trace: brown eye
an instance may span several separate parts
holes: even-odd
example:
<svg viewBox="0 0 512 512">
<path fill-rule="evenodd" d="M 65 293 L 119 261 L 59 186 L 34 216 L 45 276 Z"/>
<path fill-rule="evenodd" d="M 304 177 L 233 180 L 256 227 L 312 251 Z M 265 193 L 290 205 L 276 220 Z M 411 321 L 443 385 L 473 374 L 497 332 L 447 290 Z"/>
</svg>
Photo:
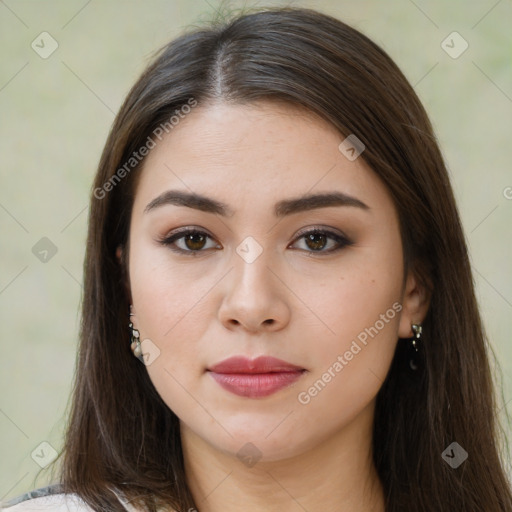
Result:
<svg viewBox="0 0 512 512">
<path fill-rule="evenodd" d="M 324 229 L 316 228 L 314 229 L 303 233 L 295 240 L 304 240 L 307 252 L 323 254 L 335 252 L 354 243 L 347 238 L 337 233 Z M 331 239 L 335 243 L 328 244 Z M 323 250 L 330 245 L 332 246 L 325 250 Z"/>
<path fill-rule="evenodd" d="M 167 246 L 175 252 L 194 256 L 198 253 L 207 251 L 203 250 L 218 247 L 213 244 L 213 246 L 207 247 L 207 241 L 213 237 L 202 231 L 188 228 L 178 231 L 163 239 L 159 240 L 160 244 Z M 178 242 L 182 242 L 179 245 Z"/>
<path fill-rule="evenodd" d="M 199 250 L 203 248 L 205 244 L 206 238 L 202 233 L 193 233 L 184 236 L 184 242 L 187 248 L 191 250 Z"/>
<path fill-rule="evenodd" d="M 323 249 L 326 245 L 327 241 L 327 237 L 322 233 L 309 233 L 311 234 L 305 235 L 306 245 L 310 248 L 314 250 L 319 250 Z"/>
</svg>

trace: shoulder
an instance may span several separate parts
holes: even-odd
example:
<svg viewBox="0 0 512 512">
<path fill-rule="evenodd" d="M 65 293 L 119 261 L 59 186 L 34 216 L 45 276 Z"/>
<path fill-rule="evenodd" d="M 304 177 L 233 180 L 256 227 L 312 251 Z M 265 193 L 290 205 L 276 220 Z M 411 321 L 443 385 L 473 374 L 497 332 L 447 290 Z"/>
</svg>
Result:
<svg viewBox="0 0 512 512">
<path fill-rule="evenodd" d="M 2 506 L 2 510 L 6 510 L 6 512 L 35 512 L 39 511 L 72 512 L 95 512 L 89 506 L 76 495 L 60 493 L 55 494 L 34 496 L 28 493 L 8 502 Z"/>
<path fill-rule="evenodd" d="M 8 501 L 0 503 L 0 510 L 4 510 L 7 512 L 43 512 L 47 511 L 58 512 L 95 512 L 84 500 L 82 500 L 77 494 L 63 493 L 60 484 L 55 484 L 33 490 Z M 127 512 L 138 512 L 124 497 L 121 492 L 113 490 L 122 505 Z M 173 510 L 171 512 L 177 512 Z"/>
</svg>

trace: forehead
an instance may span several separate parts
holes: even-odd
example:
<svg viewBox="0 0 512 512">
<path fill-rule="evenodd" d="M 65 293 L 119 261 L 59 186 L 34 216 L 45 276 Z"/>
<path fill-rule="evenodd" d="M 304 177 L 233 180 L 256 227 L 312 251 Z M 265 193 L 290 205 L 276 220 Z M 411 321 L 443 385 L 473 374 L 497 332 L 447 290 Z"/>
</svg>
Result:
<svg viewBox="0 0 512 512">
<path fill-rule="evenodd" d="M 220 103 L 198 106 L 185 116 L 159 141 L 146 158 L 138 184 L 134 208 L 142 208 L 158 194 L 172 188 L 214 197 L 232 206 L 235 211 L 261 208 L 266 204 L 272 205 L 280 199 L 320 191 L 335 190 L 357 196 L 365 195 L 364 203 L 392 202 L 383 183 L 361 158 L 351 161 L 340 152 L 339 145 L 345 138 L 332 124 L 306 109 L 275 102 L 260 102 L 246 105 Z"/>
</svg>

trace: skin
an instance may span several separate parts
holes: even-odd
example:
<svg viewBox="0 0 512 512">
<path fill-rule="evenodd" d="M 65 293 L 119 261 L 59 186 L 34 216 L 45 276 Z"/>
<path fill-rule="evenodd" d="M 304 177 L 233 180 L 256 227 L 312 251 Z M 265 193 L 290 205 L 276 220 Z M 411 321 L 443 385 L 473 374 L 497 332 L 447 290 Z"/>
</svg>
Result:
<svg viewBox="0 0 512 512">
<path fill-rule="evenodd" d="M 413 273 L 403 282 L 402 246 L 396 209 L 385 185 L 360 157 L 350 162 L 337 148 L 344 138 L 332 125 L 310 113 L 282 104 L 262 102 L 243 106 L 218 103 L 195 107 L 148 155 L 138 184 L 131 217 L 128 286 L 133 306 L 133 322 L 143 339 L 149 339 L 160 353 L 146 368 L 160 396 L 179 418 L 188 481 L 200 512 L 239 511 L 241 502 L 245 511 L 384 511 L 383 491 L 372 461 L 371 446 L 375 398 L 388 371 L 399 337 L 412 337 L 411 324 L 422 322 L 429 304 Z M 307 370 L 297 382 L 265 398 L 242 398 L 221 388 L 205 369 L 233 355 L 278 357 Z M 299 403 L 298 394 L 309 389 L 365 329 L 374 325 L 397 302 L 403 308 L 366 344 L 307 404 Z M 273 211 L 274 202 L 311 193 L 335 191 L 352 195 L 370 207 L 332 206 L 275 218 Z M 197 192 L 227 204 L 236 213 L 225 217 L 183 206 L 166 204 L 144 213 L 145 206 L 167 189 Z M 177 254 L 157 240 L 186 225 L 206 232 L 211 238 L 187 244 L 184 237 L 174 243 L 185 250 L 200 250 L 201 254 Z M 331 253 L 325 252 L 338 245 L 331 237 L 309 245 L 299 231 L 313 226 L 344 234 L 353 243 Z M 249 235 L 256 240 L 263 252 L 250 264 L 235 251 Z M 236 457 L 240 449 L 248 442 L 260 458 L 252 467 Z"/>
</svg>

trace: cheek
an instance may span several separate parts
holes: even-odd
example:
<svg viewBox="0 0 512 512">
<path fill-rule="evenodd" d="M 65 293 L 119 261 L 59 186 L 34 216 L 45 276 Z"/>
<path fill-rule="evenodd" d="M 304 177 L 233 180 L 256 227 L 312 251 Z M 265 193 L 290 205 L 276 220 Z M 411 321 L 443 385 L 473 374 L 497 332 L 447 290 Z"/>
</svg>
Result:
<svg viewBox="0 0 512 512">
<path fill-rule="evenodd" d="M 162 250 L 139 246 L 130 255 L 130 279 L 132 298 L 136 313 L 137 324 L 142 339 L 150 339 L 156 346 L 160 352 L 158 359 L 148 368 L 150 374 L 158 369 L 171 372 L 199 371 L 197 363 L 197 348 L 194 341 L 202 338 L 204 329 L 201 319 L 207 320 L 206 305 L 207 292 L 214 282 L 213 278 L 200 281 L 189 275 L 185 266 L 171 263 L 171 259 Z"/>
<path fill-rule="evenodd" d="M 142 340 L 149 339 L 158 348 L 158 356 L 146 367 L 149 376 L 157 391 L 169 408 L 177 413 L 181 418 L 196 414 L 195 409 L 196 403 L 191 397 L 197 382 L 203 371 L 203 365 L 196 341 L 202 339 L 207 319 L 205 295 L 213 283 L 199 282 L 188 274 L 183 265 L 172 264 L 163 251 L 140 247 L 130 255 L 130 277 L 133 303 L 135 307 L 137 323 Z"/>
<path fill-rule="evenodd" d="M 388 372 L 396 347 L 401 309 L 402 269 L 399 255 L 393 247 L 388 254 L 382 251 L 368 251 L 365 260 L 359 252 L 357 262 L 340 269 L 328 280 L 324 279 L 322 284 L 309 288 L 315 293 L 310 293 L 307 302 L 311 309 L 318 313 L 322 321 L 322 335 L 316 336 L 313 370 L 297 393 L 298 402 L 315 418 L 315 409 L 326 418 L 332 417 L 333 422 L 341 415 L 347 418 L 356 413 L 377 394 Z"/>
<path fill-rule="evenodd" d="M 326 371 L 342 356 L 343 374 L 348 378 L 349 373 L 352 385 L 362 376 L 366 377 L 368 372 L 374 371 L 378 376 L 384 376 L 392 358 L 398 337 L 399 320 L 402 307 L 400 303 L 400 283 L 367 273 L 363 276 L 354 273 L 350 276 L 339 278 L 343 285 L 336 287 L 332 284 L 319 289 L 310 299 L 308 304 L 313 311 L 318 311 L 322 327 L 321 332 L 317 331 L 316 337 L 312 331 L 308 338 L 316 340 L 315 345 L 316 378 Z M 359 369 L 356 371 L 345 371 L 347 367 Z"/>
<path fill-rule="evenodd" d="M 384 338 L 394 338 L 398 331 L 398 323 L 397 306 L 391 307 L 401 300 L 402 278 L 402 268 L 395 250 L 388 257 L 382 257 L 384 251 L 374 249 L 366 251 L 354 251 L 343 260 L 343 265 L 332 267 L 329 272 L 325 272 L 320 276 L 315 274 L 303 276 L 294 287 L 294 292 L 304 300 L 310 310 L 319 320 L 318 324 L 322 330 L 318 334 L 325 339 L 324 346 L 329 347 L 335 345 L 340 349 L 361 334 L 360 340 L 364 342 L 366 330 L 377 324 L 377 328 Z"/>
<path fill-rule="evenodd" d="M 141 330 L 146 336 L 158 339 L 172 338 L 172 333 L 182 319 L 186 320 L 188 315 L 193 314 L 194 307 L 200 303 L 201 298 L 205 293 L 204 286 L 190 275 L 190 269 L 196 265 L 185 265 L 173 262 L 166 250 L 143 241 L 139 246 L 133 248 L 130 254 L 130 282 L 133 301 L 137 314 L 137 319 Z"/>
<path fill-rule="evenodd" d="M 318 418 L 322 418 L 322 424 L 327 434 L 342 425 L 350 423 L 376 396 L 384 381 L 390 366 L 396 347 L 401 306 L 398 285 L 393 293 L 393 287 L 380 287 L 382 283 L 368 275 L 366 280 L 360 279 L 360 287 L 352 288 L 350 292 L 332 292 L 332 299 L 338 301 L 337 307 L 333 307 L 331 302 L 330 309 L 324 309 L 326 315 L 325 320 L 335 332 L 324 339 L 316 339 L 313 370 L 296 391 L 296 410 L 301 418 L 298 435 L 307 435 L 308 431 L 318 429 Z"/>
</svg>

